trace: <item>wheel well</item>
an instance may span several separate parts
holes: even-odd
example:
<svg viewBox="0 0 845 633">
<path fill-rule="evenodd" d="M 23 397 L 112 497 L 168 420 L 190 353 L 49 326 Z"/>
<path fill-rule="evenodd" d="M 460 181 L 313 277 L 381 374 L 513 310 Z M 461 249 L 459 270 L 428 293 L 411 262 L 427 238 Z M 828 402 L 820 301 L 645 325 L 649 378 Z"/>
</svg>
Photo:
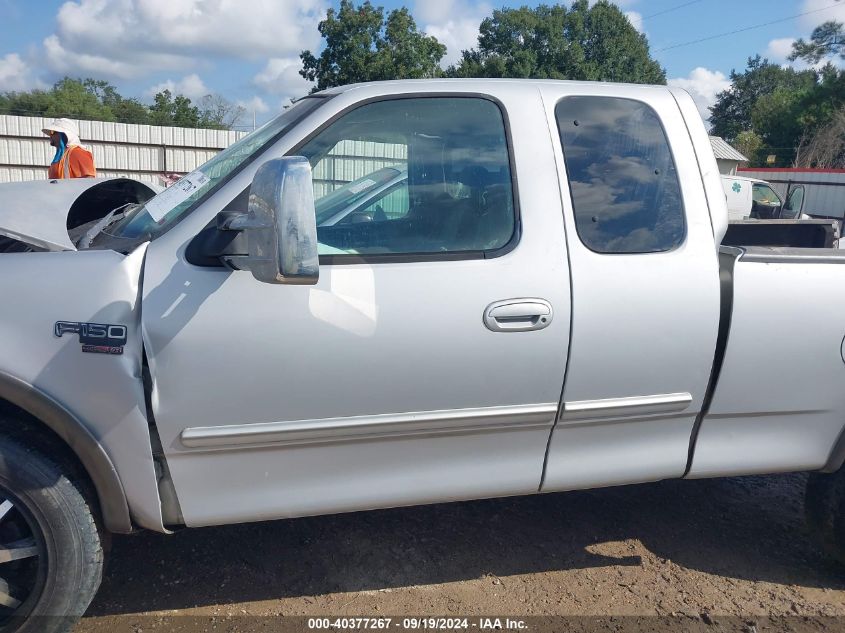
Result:
<svg viewBox="0 0 845 633">
<path fill-rule="evenodd" d="M 0 370 L 0 431 L 22 439 L 25 443 L 34 444 L 54 459 L 61 459 L 81 481 L 86 482 L 97 492 L 91 497 L 96 499 L 105 528 L 111 532 L 126 533 L 133 531 L 128 505 L 120 478 L 110 458 L 101 445 L 82 422 L 59 402 L 30 384 Z"/>
<path fill-rule="evenodd" d="M 79 458 L 61 437 L 36 417 L 7 400 L 0 398 L 0 433 L 16 440 L 39 451 L 58 464 L 67 475 L 82 487 L 82 491 L 87 501 L 93 505 L 99 515 L 99 501 L 93 481 Z"/>
</svg>

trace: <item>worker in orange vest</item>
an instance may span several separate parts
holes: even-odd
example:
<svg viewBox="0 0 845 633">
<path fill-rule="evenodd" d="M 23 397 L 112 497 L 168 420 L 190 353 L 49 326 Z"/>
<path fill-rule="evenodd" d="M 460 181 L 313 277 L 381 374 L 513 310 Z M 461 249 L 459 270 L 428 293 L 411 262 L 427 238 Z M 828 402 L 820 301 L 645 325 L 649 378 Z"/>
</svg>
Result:
<svg viewBox="0 0 845 633">
<path fill-rule="evenodd" d="M 42 130 L 50 139 L 50 145 L 56 148 L 56 152 L 49 168 L 48 179 L 97 177 L 92 153 L 81 145 L 77 124 L 68 118 L 56 118 L 48 126 Z"/>
</svg>

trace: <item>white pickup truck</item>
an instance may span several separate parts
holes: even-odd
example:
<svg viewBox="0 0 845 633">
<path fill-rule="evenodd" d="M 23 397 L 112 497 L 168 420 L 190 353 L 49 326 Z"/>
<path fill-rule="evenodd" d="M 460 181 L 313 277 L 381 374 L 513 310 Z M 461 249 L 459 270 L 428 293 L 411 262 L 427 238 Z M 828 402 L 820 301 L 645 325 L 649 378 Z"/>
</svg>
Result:
<svg viewBox="0 0 845 633">
<path fill-rule="evenodd" d="M 173 529 L 477 498 L 530 494 L 661 480 L 811 470 L 807 512 L 823 544 L 833 552 L 842 544 L 845 405 L 845 294 L 829 291 L 845 281 L 845 256 L 836 250 L 719 247 L 729 222 L 720 177 L 701 118 L 685 91 L 664 87 L 544 81 L 429 80 L 347 86 L 311 95 L 155 197 L 144 191 L 112 213 L 68 209 L 66 192 L 92 184 L 30 183 L 0 187 L 0 232 L 8 238 L 0 272 L 0 616 L 22 631 L 64 630 L 86 609 L 99 584 L 107 532 Z M 365 208 L 341 213 L 366 196 Z"/>
</svg>

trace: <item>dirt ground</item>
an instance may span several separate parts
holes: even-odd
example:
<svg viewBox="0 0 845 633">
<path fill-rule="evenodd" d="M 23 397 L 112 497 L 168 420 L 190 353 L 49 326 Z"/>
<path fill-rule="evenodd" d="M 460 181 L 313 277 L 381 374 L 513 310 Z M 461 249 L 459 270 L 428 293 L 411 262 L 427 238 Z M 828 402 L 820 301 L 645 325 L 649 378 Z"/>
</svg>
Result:
<svg viewBox="0 0 845 633">
<path fill-rule="evenodd" d="M 437 616 L 653 616 L 665 616 L 714 628 L 721 621 L 736 624 L 735 629 L 755 633 L 760 618 L 784 615 L 789 622 L 813 622 L 813 630 L 845 630 L 845 569 L 822 555 L 804 528 L 802 499 L 804 475 L 697 481 L 673 481 L 600 490 L 421 507 L 225 527 L 187 530 L 171 536 L 148 533 L 114 539 L 109 565 L 97 599 L 73 633 L 168 631 L 273 631 L 280 615 Z"/>
</svg>

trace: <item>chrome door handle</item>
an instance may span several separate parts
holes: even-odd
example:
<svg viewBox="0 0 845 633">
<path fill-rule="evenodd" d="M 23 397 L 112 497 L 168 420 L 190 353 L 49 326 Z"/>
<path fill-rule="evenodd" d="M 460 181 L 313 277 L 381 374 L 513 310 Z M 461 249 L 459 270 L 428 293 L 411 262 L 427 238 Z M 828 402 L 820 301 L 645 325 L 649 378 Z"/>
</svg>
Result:
<svg viewBox="0 0 845 633">
<path fill-rule="evenodd" d="M 483 319 L 485 326 L 493 332 L 513 332 L 539 330 L 548 327 L 553 317 L 553 310 L 551 305 L 547 300 L 536 298 L 520 298 L 499 301 L 492 303 L 485 309 Z"/>
</svg>

